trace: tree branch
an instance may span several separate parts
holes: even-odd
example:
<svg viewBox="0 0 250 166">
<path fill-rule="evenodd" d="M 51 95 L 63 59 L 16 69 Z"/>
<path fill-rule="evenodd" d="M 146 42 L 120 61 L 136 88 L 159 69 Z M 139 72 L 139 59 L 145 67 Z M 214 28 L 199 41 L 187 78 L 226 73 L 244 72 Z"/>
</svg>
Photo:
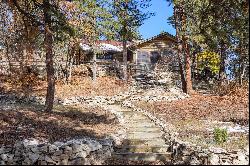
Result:
<svg viewBox="0 0 250 166">
<path fill-rule="evenodd" d="M 35 19 L 36 16 L 27 12 L 21 8 L 17 2 L 17 0 L 13 0 L 13 3 L 15 7 L 16 7 L 18 11 L 26 17 L 32 20 L 35 24 L 39 26 L 44 25 L 43 23 Z"/>
</svg>

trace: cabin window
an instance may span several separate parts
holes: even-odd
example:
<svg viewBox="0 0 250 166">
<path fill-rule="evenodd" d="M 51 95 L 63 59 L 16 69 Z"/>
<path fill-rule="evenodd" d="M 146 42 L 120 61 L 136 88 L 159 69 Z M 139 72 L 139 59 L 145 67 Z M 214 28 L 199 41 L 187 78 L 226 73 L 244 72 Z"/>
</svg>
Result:
<svg viewBox="0 0 250 166">
<path fill-rule="evenodd" d="M 154 63 L 152 64 L 157 63 L 160 58 L 160 56 L 159 52 L 156 51 L 152 51 L 151 54 L 150 59 L 151 63 Z"/>
<path fill-rule="evenodd" d="M 150 61 L 149 57 L 149 53 L 144 51 L 141 51 L 137 52 L 137 63 L 149 63 Z"/>
</svg>

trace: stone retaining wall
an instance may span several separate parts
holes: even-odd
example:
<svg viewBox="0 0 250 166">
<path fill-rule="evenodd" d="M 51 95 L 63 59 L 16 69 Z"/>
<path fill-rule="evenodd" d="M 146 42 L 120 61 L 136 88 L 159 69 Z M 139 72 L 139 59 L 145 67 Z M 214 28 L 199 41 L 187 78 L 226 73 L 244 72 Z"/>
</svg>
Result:
<svg viewBox="0 0 250 166">
<path fill-rule="evenodd" d="M 51 165 L 49 164 L 58 165 L 97 165 L 101 164 L 109 157 L 110 157 L 113 150 L 112 145 L 113 147 L 113 142 L 111 139 L 95 140 L 87 138 L 82 139 L 72 140 L 65 142 L 54 142 L 53 144 L 47 143 L 41 143 L 35 139 L 29 140 L 19 141 L 13 146 L 4 146 L 0 148 L 0 165 L 32 165 L 36 164 L 41 165 Z"/>
<path fill-rule="evenodd" d="M 248 165 L 249 163 L 249 147 L 232 151 L 225 151 L 227 150 L 221 148 L 209 147 L 208 149 L 198 146 L 183 142 L 182 141 L 172 140 L 171 145 L 169 149 L 172 153 L 172 163 L 177 165 L 181 164 L 181 165 L 185 164 L 196 165 Z"/>
</svg>

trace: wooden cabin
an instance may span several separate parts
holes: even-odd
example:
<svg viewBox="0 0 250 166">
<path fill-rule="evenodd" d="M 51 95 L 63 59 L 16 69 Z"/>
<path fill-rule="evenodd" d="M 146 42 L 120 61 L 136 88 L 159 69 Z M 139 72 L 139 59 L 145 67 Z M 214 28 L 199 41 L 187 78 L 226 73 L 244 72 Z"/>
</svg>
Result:
<svg viewBox="0 0 250 166">
<path fill-rule="evenodd" d="M 132 62 L 136 64 L 142 64 L 147 65 L 149 69 L 156 64 L 159 60 L 163 60 L 163 58 L 166 63 L 168 63 L 169 67 L 173 67 L 177 68 L 178 64 L 176 50 L 175 48 L 176 44 L 176 40 L 174 36 L 166 32 L 164 32 L 160 34 L 151 38 L 140 42 L 129 47 L 129 49 L 133 50 L 133 58 Z"/>
</svg>

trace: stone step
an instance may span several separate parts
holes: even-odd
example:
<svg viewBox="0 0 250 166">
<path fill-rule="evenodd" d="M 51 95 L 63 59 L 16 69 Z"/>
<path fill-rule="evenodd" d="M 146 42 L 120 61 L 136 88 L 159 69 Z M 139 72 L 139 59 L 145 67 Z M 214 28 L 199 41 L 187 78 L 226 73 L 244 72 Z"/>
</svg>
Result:
<svg viewBox="0 0 250 166">
<path fill-rule="evenodd" d="M 125 115 L 132 116 L 143 116 L 143 114 L 139 112 L 135 111 L 119 111 L 121 112 Z"/>
<path fill-rule="evenodd" d="M 145 140 L 157 138 L 161 138 L 162 137 L 162 133 L 156 132 L 152 133 L 151 131 L 151 133 L 143 132 L 130 132 L 132 133 L 128 133 L 127 136 L 128 139 L 140 139 Z"/>
<path fill-rule="evenodd" d="M 151 134 L 149 133 L 154 134 L 158 134 L 162 135 L 165 133 L 159 129 L 160 130 L 157 130 L 153 131 L 155 130 L 146 132 L 144 131 L 128 131 L 127 134 L 144 134 L 142 133 L 146 134 L 144 133 L 149 134 Z M 157 127 L 156 129 L 158 129 Z"/>
<path fill-rule="evenodd" d="M 145 124 L 145 123 L 150 124 L 153 123 L 151 124 L 156 124 L 154 122 L 149 119 L 136 119 L 132 118 L 128 119 L 125 118 L 125 123 L 128 124 L 128 123 L 133 124 Z"/>
<path fill-rule="evenodd" d="M 166 145 L 164 140 L 161 138 L 156 138 L 154 139 L 147 139 L 149 140 L 145 139 L 144 140 L 140 139 L 134 139 L 124 140 L 123 144 L 121 145 L 125 146 L 127 145 L 131 146 L 129 145 L 138 146 L 162 146 Z"/>
<path fill-rule="evenodd" d="M 126 109 L 122 108 L 121 110 L 120 108 L 120 112 L 129 113 L 139 113 L 136 111 L 131 110 L 133 109 Z"/>
<path fill-rule="evenodd" d="M 128 120 L 124 123 L 138 124 L 136 123 L 155 123 L 153 122 L 149 119 L 136 119 L 132 118 Z"/>
<path fill-rule="evenodd" d="M 127 131 L 128 133 L 133 132 L 146 132 L 144 133 L 151 132 L 161 132 L 161 128 L 155 127 L 130 127 L 126 129 L 128 130 Z"/>
<path fill-rule="evenodd" d="M 144 122 L 146 123 L 142 122 L 144 123 L 126 123 L 125 121 L 125 127 L 130 128 L 149 128 L 156 127 L 156 125 L 152 122 L 148 123 Z"/>
<path fill-rule="evenodd" d="M 171 159 L 171 154 L 169 153 L 117 153 L 113 154 L 113 157 L 123 159 L 134 161 L 156 161 L 158 160 L 163 161 L 167 161 Z"/>
<path fill-rule="evenodd" d="M 129 146 L 124 146 L 115 148 L 115 152 L 122 153 L 130 152 L 139 153 L 150 153 L 148 152 L 155 153 L 166 153 L 169 147 L 170 146 L 165 145 L 161 146 L 143 146 L 137 145 L 139 146 L 127 145 Z"/>
<path fill-rule="evenodd" d="M 133 114 L 129 114 L 131 115 L 124 115 L 125 120 L 126 119 L 130 119 L 131 121 L 131 119 L 144 120 L 148 120 L 149 118 L 145 116 L 136 114 L 137 115 Z"/>
</svg>

